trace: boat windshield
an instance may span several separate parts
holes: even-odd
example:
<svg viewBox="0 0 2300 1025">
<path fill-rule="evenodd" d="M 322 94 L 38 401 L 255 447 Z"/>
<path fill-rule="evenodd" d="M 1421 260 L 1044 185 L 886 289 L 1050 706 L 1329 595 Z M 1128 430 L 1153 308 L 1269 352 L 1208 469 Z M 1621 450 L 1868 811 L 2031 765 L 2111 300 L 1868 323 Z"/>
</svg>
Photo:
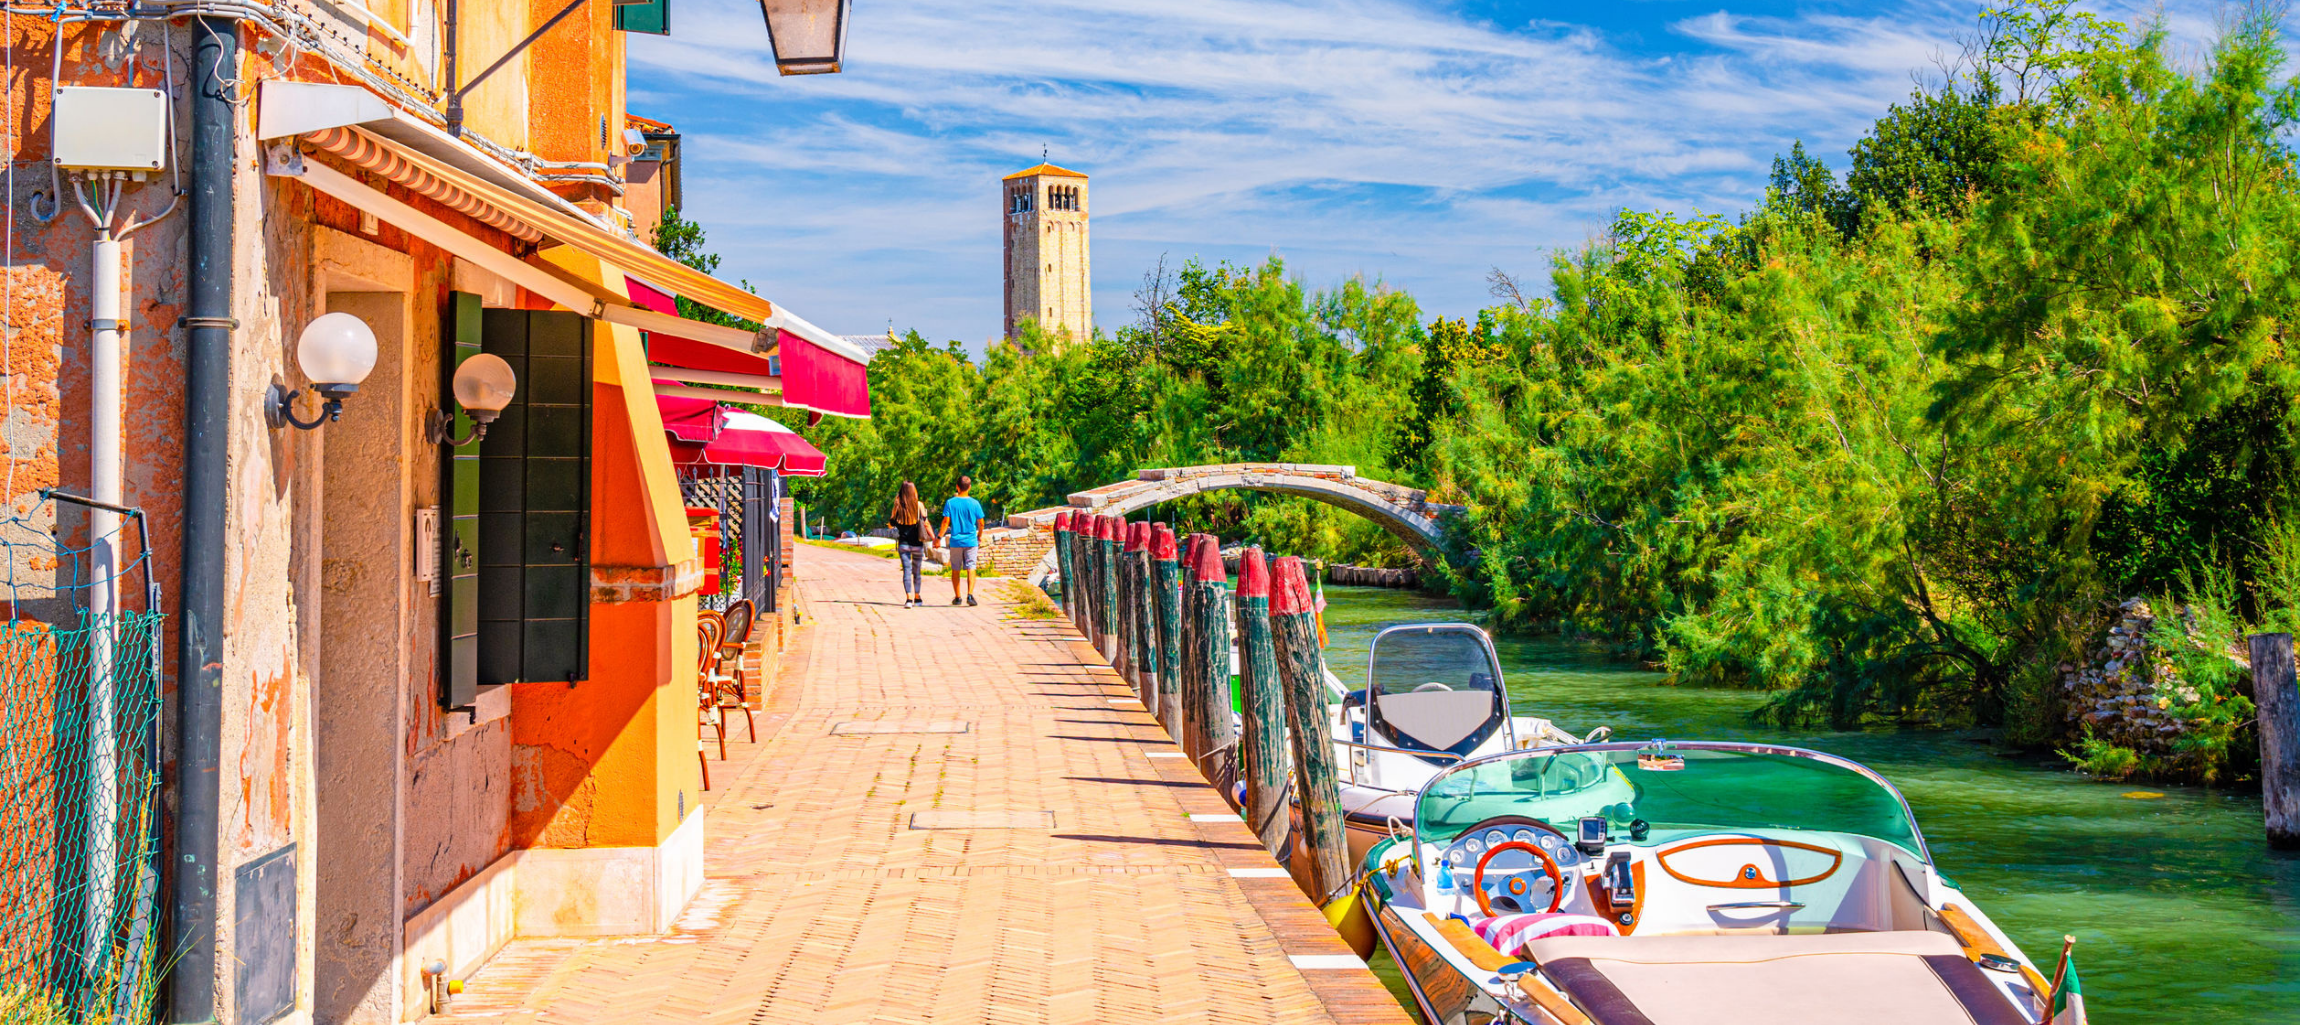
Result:
<svg viewBox="0 0 2300 1025">
<path fill-rule="evenodd" d="M 1437 777 L 1418 795 L 1415 830 L 1424 842 L 1448 842 L 1474 824 L 1502 815 L 1526 816 L 1547 822 L 1573 835 L 1574 824 L 1585 817 L 1605 817 L 1617 841 L 1627 838 L 1630 824 L 1642 819 L 1652 830 L 1646 843 L 1658 843 L 1692 830 L 1786 829 L 1853 834 L 1889 842 L 1921 858 L 1926 856 L 1921 837 L 1902 798 L 1887 782 L 1843 759 L 1798 749 L 1703 743 L 1661 746 L 1597 745 L 1529 750 L 1477 761 Z"/>
<path fill-rule="evenodd" d="M 1467 691 L 1490 695 L 1497 690 L 1502 676 L 1483 632 L 1464 623 L 1391 628 L 1377 635 L 1368 655 L 1369 687 L 1372 695 Z"/>
</svg>

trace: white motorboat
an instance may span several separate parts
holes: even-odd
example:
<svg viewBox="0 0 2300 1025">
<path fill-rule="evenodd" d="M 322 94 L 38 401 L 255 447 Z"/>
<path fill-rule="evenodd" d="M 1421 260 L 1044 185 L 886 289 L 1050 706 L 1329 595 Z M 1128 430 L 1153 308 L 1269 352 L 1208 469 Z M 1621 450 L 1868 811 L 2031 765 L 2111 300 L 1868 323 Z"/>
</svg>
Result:
<svg viewBox="0 0 2300 1025">
<path fill-rule="evenodd" d="M 1393 822 L 1411 822 L 1414 794 L 1441 772 L 1462 762 L 1505 752 L 1583 742 L 1545 718 L 1514 715 L 1495 647 L 1483 629 L 1462 622 L 1392 626 L 1379 632 L 1369 646 L 1365 689 L 1351 691 L 1327 671 L 1326 684 L 1334 693 L 1332 724 L 1343 810 L 1353 859 L 1362 858 L 1371 846 L 1391 835 Z M 1600 728 L 1591 739 L 1601 739 L 1611 731 Z"/>
<path fill-rule="evenodd" d="M 1512 1023 L 1619 1025 L 2032 1025 L 2044 1019 L 2049 984 L 2001 931 L 1936 866 L 1904 798 L 1883 776 L 1845 758 L 1792 747 L 1739 743 L 1654 741 L 1515 749 L 1449 763 L 1427 776 L 1387 836 L 1368 853 L 1359 882 L 1378 936 L 1405 973 L 1422 1012 L 1433 1025 Z M 1391 720 L 1418 726 L 1407 710 Z"/>
</svg>

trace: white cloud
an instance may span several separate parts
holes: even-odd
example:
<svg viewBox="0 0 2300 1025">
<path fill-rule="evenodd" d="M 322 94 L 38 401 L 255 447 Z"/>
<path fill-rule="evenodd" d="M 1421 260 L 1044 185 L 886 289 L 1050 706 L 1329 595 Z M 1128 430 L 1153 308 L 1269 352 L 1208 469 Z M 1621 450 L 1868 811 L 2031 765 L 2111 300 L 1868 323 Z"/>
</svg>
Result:
<svg viewBox="0 0 2300 1025">
<path fill-rule="evenodd" d="M 1275 248 L 1316 285 L 1361 272 L 1413 290 L 1429 314 L 1465 315 L 1484 302 L 1484 270 L 1495 264 L 1538 279 L 1548 247 L 1577 247 L 1619 206 L 1736 211 L 1756 200 L 1772 156 L 1800 137 L 1811 152 L 1834 158 L 1972 22 L 1975 7 L 1931 1 L 1785 19 L 1720 11 L 1645 26 L 1642 50 L 1590 26 L 1528 19 L 1508 26 L 1475 21 L 1406 1 L 1091 0 L 950 4 L 877 0 L 856 6 L 843 75 L 776 78 L 756 6 L 746 0 L 681 0 L 669 39 L 632 37 L 633 110 L 673 120 L 685 133 L 687 203 L 726 260 L 722 269 L 834 330 L 863 332 L 894 324 L 976 344 L 1000 328 L 999 175 L 1037 161 L 1038 151 L 1092 175 L 1097 320 L 1106 330 L 1131 318 L 1125 299 L 1160 252 L 1254 260 Z"/>
</svg>

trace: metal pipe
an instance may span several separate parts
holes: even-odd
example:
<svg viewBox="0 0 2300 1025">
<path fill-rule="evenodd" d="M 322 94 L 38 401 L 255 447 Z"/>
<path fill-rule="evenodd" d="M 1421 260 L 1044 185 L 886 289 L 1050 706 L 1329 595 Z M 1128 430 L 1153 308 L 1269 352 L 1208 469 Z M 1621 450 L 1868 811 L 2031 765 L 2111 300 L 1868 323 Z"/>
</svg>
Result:
<svg viewBox="0 0 2300 1025">
<path fill-rule="evenodd" d="M 218 825 L 225 567 L 231 334 L 232 330 L 236 108 L 231 90 L 239 62 L 238 22 L 233 18 L 202 16 L 194 40 L 188 252 L 186 415 L 177 682 L 176 836 L 171 907 L 175 931 L 168 1021 L 177 1025 L 216 1021 Z"/>
<path fill-rule="evenodd" d="M 448 130 L 450 134 L 461 135 L 463 113 L 461 100 L 464 95 L 474 89 L 492 74 L 524 51 L 542 36 L 579 8 L 584 7 L 588 0 L 571 0 L 564 8 L 469 81 L 458 85 L 448 96 Z"/>
<path fill-rule="evenodd" d="M 106 223 L 99 223 L 91 261 L 90 482 L 96 505 L 89 509 L 90 553 L 88 703 L 91 798 L 89 809 L 88 898 L 84 919 L 89 943 L 84 955 L 93 976 L 111 945 L 107 933 L 114 909 L 118 831 L 118 753 L 115 661 L 120 515 L 105 506 L 117 507 L 123 502 L 121 408 L 124 397 L 121 370 L 121 246 Z"/>
</svg>

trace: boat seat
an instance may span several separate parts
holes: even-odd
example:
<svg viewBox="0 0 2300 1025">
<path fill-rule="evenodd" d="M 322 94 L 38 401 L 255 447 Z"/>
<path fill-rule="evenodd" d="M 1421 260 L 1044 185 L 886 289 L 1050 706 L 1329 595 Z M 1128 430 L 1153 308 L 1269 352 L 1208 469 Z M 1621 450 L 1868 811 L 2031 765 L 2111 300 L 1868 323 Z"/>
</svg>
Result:
<svg viewBox="0 0 2300 1025">
<path fill-rule="evenodd" d="M 1763 935 L 1545 938 L 1528 943 L 1523 952 L 1598 1025 L 1936 1025 L 2026 1025 L 2028 1019 L 2017 1011 L 1984 970 L 1972 964 L 1954 938 L 1930 931 L 1892 931 L 1810 935 Z"/>
<path fill-rule="evenodd" d="M 1496 700 L 1491 690 L 1437 691 L 1381 694 L 1375 698 L 1381 724 L 1393 734 L 1402 734 L 1436 750 L 1447 750 L 1476 734 L 1492 717 Z"/>
</svg>

